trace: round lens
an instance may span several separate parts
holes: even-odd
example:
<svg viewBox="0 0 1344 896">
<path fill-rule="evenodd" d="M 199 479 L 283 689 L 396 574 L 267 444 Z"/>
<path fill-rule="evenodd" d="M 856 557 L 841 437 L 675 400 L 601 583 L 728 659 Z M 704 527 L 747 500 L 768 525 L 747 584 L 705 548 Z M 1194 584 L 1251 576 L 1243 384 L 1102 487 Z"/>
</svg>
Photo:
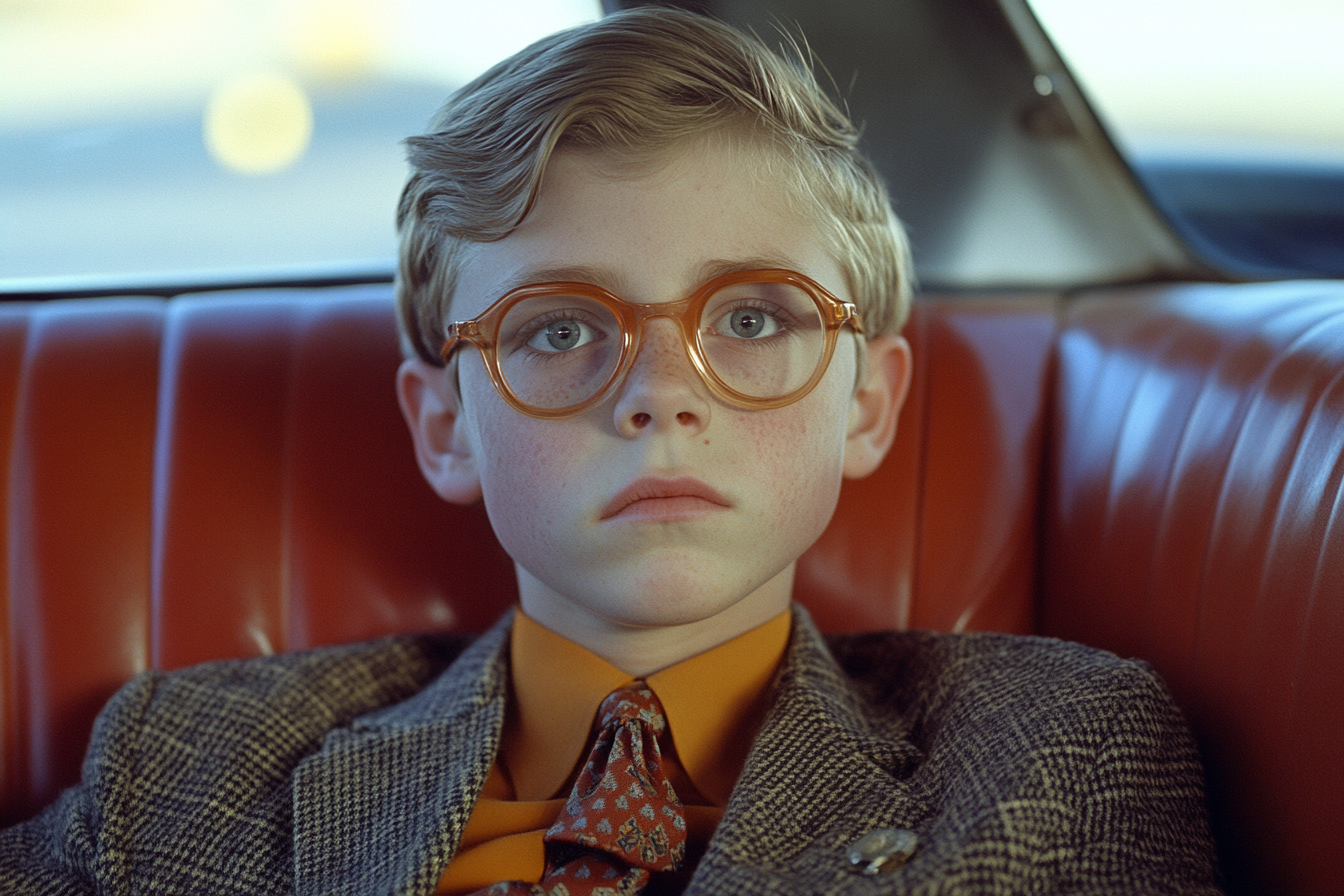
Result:
<svg viewBox="0 0 1344 896">
<path fill-rule="evenodd" d="M 555 410 L 576 405 L 594 396 L 613 374 L 619 360 L 622 342 L 618 319 L 604 304 L 585 296 L 543 294 L 524 298 L 509 308 L 502 320 L 496 350 L 500 371 L 514 394 L 524 403 L 540 409 Z"/>
<path fill-rule="evenodd" d="M 705 359 L 717 376 L 731 389 L 753 398 L 772 399 L 788 395 L 806 384 L 819 366 L 825 345 L 825 328 L 820 309 L 809 293 L 797 286 L 785 283 L 748 283 L 730 284 L 713 294 L 703 309 L 699 326 L 699 336 Z"/>
</svg>

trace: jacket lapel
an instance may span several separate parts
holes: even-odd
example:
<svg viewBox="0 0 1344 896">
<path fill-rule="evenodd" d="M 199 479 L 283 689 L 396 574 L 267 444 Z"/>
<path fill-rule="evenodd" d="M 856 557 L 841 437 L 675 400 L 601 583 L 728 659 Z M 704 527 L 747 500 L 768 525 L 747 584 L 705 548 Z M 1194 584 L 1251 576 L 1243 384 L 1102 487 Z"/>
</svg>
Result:
<svg viewBox="0 0 1344 896">
<path fill-rule="evenodd" d="M 431 893 L 453 853 L 498 749 L 508 691 L 507 648 L 511 614 L 473 644 L 434 683 L 408 701 L 363 717 L 329 735 L 322 750 L 298 766 L 294 781 L 294 849 L 296 894 L 400 894 L 419 896 Z M 720 893 L 870 892 L 876 880 L 848 872 L 844 857 L 850 842 L 878 827 L 913 827 L 923 812 L 904 779 L 920 754 L 905 737 L 902 720 L 876 720 L 838 665 L 805 610 L 795 606 L 792 639 L 775 683 L 775 697 L 718 829 L 685 892 L 697 896 Z"/>
<path fill-rule="evenodd" d="M 844 858 L 851 842 L 878 827 L 912 827 L 921 813 L 904 779 L 920 755 L 906 737 L 904 720 L 875 720 L 831 654 L 805 609 L 795 606 L 792 638 L 776 682 L 774 703 L 759 733 L 719 827 L 685 893 L 700 896 L 713 893 L 871 892 L 875 879 L 850 873 Z"/>
<path fill-rule="evenodd" d="M 297 894 L 429 894 L 456 848 L 474 802 L 494 761 L 503 722 L 508 688 L 507 638 L 511 613 L 469 647 L 439 678 L 410 700 L 359 718 L 328 736 L 322 750 L 301 764 L 295 773 L 293 793 L 295 888 Z"/>
</svg>

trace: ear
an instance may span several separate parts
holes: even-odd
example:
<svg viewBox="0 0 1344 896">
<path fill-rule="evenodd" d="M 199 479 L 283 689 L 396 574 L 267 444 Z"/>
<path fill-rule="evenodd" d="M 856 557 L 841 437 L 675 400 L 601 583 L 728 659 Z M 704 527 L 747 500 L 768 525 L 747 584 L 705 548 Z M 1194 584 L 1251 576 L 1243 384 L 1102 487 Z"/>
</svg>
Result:
<svg viewBox="0 0 1344 896">
<path fill-rule="evenodd" d="M 466 428 L 469 424 L 464 418 L 455 379 L 444 369 L 417 358 L 402 362 L 397 375 L 397 393 L 401 409 L 412 436 L 417 462 L 424 477 L 437 494 L 449 502 L 460 504 L 473 504 L 481 499 L 482 492 L 479 475 Z"/>
<path fill-rule="evenodd" d="M 905 339 L 899 336 L 880 336 L 868 341 L 865 352 L 860 353 L 859 362 L 862 367 L 858 385 L 852 398 L 844 459 L 843 475 L 847 478 L 861 478 L 869 475 L 878 468 L 894 441 L 899 415 L 909 388 L 912 372 L 911 350 Z"/>
</svg>

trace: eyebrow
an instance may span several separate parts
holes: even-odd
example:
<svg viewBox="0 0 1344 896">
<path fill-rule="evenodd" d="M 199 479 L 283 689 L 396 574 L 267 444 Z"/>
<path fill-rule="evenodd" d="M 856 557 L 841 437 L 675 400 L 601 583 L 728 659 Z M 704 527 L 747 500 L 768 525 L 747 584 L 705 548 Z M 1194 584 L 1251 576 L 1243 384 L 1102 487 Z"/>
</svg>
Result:
<svg viewBox="0 0 1344 896">
<path fill-rule="evenodd" d="M 525 268 L 502 281 L 496 288 L 497 295 L 502 296 L 519 287 L 548 282 L 582 282 L 602 287 L 624 298 L 627 292 L 625 279 L 608 268 L 582 265 Z M 780 256 L 758 256 L 741 259 L 715 259 L 704 262 L 695 268 L 694 283 L 687 291 L 688 295 L 701 285 L 723 275 L 754 270 L 777 269 L 796 269 L 796 264 Z"/>
<path fill-rule="evenodd" d="M 606 268 L 579 265 L 573 266 L 537 267 L 524 268 L 501 282 L 495 289 L 500 297 L 515 289 L 525 286 L 542 283 L 567 281 L 588 283 L 606 288 L 614 292 L 619 292 L 620 278 Z"/>
<path fill-rule="evenodd" d="M 714 278 L 729 274 L 755 270 L 780 269 L 797 270 L 797 263 L 780 256 L 759 256 L 736 260 L 711 260 L 700 265 L 696 273 L 696 287 Z"/>
</svg>

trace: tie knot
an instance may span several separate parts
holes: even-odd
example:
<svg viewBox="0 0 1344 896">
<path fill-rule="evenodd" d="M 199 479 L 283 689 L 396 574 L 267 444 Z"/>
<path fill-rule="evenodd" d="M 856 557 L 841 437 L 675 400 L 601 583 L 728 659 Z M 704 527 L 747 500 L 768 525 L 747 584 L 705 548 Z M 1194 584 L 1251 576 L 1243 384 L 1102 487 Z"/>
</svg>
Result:
<svg viewBox="0 0 1344 896">
<path fill-rule="evenodd" d="M 605 698 L 599 708 L 599 730 L 615 727 L 634 721 L 642 721 L 655 736 L 663 733 L 667 724 L 663 709 L 657 697 L 644 681 L 636 681 L 614 691 Z"/>
</svg>

